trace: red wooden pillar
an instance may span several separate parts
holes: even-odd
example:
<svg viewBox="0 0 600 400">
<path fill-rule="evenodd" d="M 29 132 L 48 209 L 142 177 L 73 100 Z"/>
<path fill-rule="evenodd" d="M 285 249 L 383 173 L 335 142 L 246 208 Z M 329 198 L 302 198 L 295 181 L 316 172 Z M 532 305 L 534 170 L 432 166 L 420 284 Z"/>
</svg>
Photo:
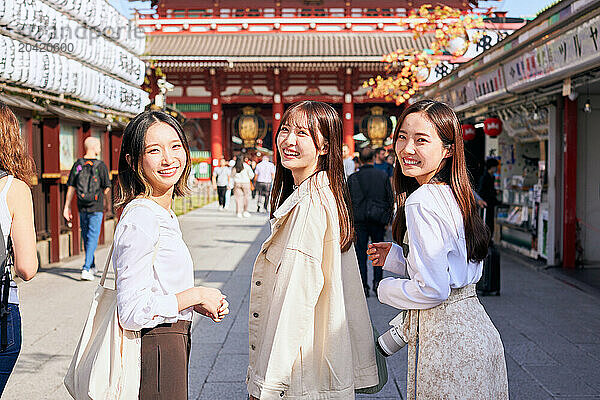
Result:
<svg viewBox="0 0 600 400">
<path fill-rule="evenodd" d="M 347 68 L 345 72 L 344 91 L 344 102 L 342 107 L 343 121 L 343 129 L 344 133 L 343 140 L 348 146 L 351 155 L 354 153 L 354 107 L 352 93 L 352 68 Z"/>
<path fill-rule="evenodd" d="M 211 154 L 213 161 L 213 167 L 214 165 L 214 160 L 218 160 L 223 157 L 222 132 L 222 107 L 220 94 L 220 90 L 217 79 L 215 69 L 210 69 L 211 79 Z"/>
<path fill-rule="evenodd" d="M 571 269 L 575 268 L 576 254 L 576 204 L 577 182 L 577 101 L 572 101 L 568 97 L 564 97 L 564 112 L 563 116 L 564 138 L 564 155 L 563 160 L 564 182 L 563 235 L 563 267 Z"/>
<path fill-rule="evenodd" d="M 281 93 L 281 86 L 280 71 L 277 67 L 274 70 L 274 92 L 272 114 L 273 112 L 272 121 L 272 133 L 273 155 L 273 161 L 275 164 L 277 157 L 277 149 L 276 140 L 278 129 L 280 125 L 281 118 L 283 114 L 284 110 Z"/>
<path fill-rule="evenodd" d="M 102 133 L 101 140 L 103 152 L 102 153 L 102 160 L 108 167 L 110 164 L 110 151 L 109 132 L 105 129 Z M 106 210 L 103 214 L 99 239 L 99 244 L 105 244 L 105 225 L 104 223 L 106 219 Z M 108 196 L 112 195 L 112 191 L 109 191 Z M 107 204 L 111 204 L 107 200 L 105 200 Z"/>
<path fill-rule="evenodd" d="M 81 237 L 79 216 L 76 196 L 74 196 L 71 204 L 72 214 L 73 215 L 71 228 L 72 236 L 72 255 L 78 255 L 81 251 Z M 85 153 L 84 144 L 85 138 L 91 135 L 90 134 L 89 124 L 84 124 L 78 128 L 76 140 L 77 148 L 74 149 L 79 158 L 83 157 Z"/>
<path fill-rule="evenodd" d="M 34 157 L 33 150 L 33 117 L 29 116 L 26 121 L 25 128 L 26 132 L 25 133 L 25 140 L 27 145 L 27 149 L 29 156 L 33 158 Z"/>
<path fill-rule="evenodd" d="M 119 162 L 120 156 L 120 152 L 122 141 L 123 133 L 120 129 L 119 131 L 111 131 L 110 136 L 111 152 L 110 167 L 109 167 L 113 177 L 112 193 L 111 194 L 115 193 L 115 189 L 118 184 L 118 179 L 114 179 L 114 177 L 118 177 Z M 115 223 L 119 220 L 122 212 L 122 208 L 118 208 L 120 209 L 115 209 Z"/>
<path fill-rule="evenodd" d="M 60 258 L 60 229 L 62 214 L 60 207 L 60 165 L 59 161 L 60 149 L 59 137 L 60 129 L 59 119 L 55 118 L 44 120 L 42 131 L 43 143 L 44 143 L 43 152 L 43 169 L 42 178 L 46 179 L 49 184 L 50 205 L 49 220 L 51 242 L 50 245 L 50 263 L 58 262 Z"/>
</svg>

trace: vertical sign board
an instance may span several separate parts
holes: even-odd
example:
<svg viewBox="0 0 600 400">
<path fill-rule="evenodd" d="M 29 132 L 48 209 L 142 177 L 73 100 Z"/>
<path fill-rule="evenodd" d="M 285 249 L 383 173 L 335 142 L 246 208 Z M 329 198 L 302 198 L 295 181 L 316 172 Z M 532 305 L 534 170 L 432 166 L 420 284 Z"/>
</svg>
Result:
<svg viewBox="0 0 600 400">
<path fill-rule="evenodd" d="M 192 164 L 190 174 L 200 181 L 209 181 L 211 178 L 211 153 L 208 151 L 190 151 Z"/>
</svg>

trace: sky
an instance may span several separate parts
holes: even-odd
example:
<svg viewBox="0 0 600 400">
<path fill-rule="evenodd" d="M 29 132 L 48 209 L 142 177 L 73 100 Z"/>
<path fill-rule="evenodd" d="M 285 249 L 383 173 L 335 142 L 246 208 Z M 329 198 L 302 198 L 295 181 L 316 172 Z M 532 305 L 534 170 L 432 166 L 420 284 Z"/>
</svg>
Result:
<svg viewBox="0 0 600 400">
<path fill-rule="evenodd" d="M 491 7 L 495 7 L 496 10 L 508 12 L 507 16 L 520 17 L 534 17 L 538 11 L 555 2 L 557 0 L 502 0 L 498 1 L 480 1 L 480 6 L 484 8 Z M 127 0 L 109 0 L 109 2 L 125 15 L 130 16 L 134 8 L 142 9 L 145 8 L 149 8 L 150 1 L 143 2 L 141 1 L 130 2 Z"/>
</svg>

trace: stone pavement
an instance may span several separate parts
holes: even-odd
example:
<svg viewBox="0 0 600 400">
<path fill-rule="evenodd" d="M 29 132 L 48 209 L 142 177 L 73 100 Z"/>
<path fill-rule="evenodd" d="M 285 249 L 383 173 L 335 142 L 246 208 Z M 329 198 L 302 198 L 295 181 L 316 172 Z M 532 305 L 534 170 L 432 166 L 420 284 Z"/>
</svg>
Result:
<svg viewBox="0 0 600 400">
<path fill-rule="evenodd" d="M 600 399 L 600 296 L 583 285 L 559 279 L 533 269 L 516 256 L 502 253 L 502 296 L 481 299 L 501 334 L 506 351 L 511 399 Z M 221 212 L 212 204 L 180 217 L 180 224 L 194 260 L 196 284 L 213 285 L 228 295 L 232 313 L 223 322 L 216 324 L 205 318 L 197 317 L 193 328 L 189 383 L 189 399 L 247 399 L 244 381 L 248 359 L 247 324 L 249 286 L 253 261 L 269 230 L 266 215 L 254 213 L 250 219 L 237 219 L 231 211 Z M 81 258 L 76 258 L 43 271 L 31 282 L 20 285 L 24 336 L 22 353 L 2 399 L 69 399 L 62 381 L 81 331 L 97 282 L 78 281 Z M 406 349 L 388 359 L 389 382 L 379 394 L 358 397 L 364 399 L 401 399 L 406 391 Z M 388 321 L 396 315 L 396 310 L 379 303 L 372 295 L 368 300 L 373 321 L 380 332 L 386 331 Z M 97 264 L 102 266 L 106 257 L 107 247 L 97 251 Z"/>
</svg>

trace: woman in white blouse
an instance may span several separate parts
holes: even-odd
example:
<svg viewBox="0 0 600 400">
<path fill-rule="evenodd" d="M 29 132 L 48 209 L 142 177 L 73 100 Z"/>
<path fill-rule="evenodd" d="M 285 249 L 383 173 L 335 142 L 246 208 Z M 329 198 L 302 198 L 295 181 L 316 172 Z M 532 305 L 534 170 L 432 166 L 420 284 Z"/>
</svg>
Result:
<svg viewBox="0 0 600 400">
<path fill-rule="evenodd" d="M 113 261 L 117 279 L 117 304 L 119 320 L 125 330 L 141 331 L 141 370 L 140 399 L 187 399 L 187 371 L 190 348 L 190 327 L 194 310 L 219 322 L 228 312 L 228 303 L 218 289 L 194 286 L 193 262 L 189 251 L 183 240 L 177 219 L 171 208 L 173 196 L 185 194 L 187 178 L 190 172 L 190 154 L 186 138 L 179 123 L 167 113 L 155 111 L 141 113 L 129 123 L 124 133 L 119 162 L 119 204 L 125 206 L 122 217 L 115 230 Z"/>
<path fill-rule="evenodd" d="M 398 244 L 408 240 L 408 253 L 406 257 L 401 246 L 389 243 L 371 244 L 367 252 L 373 263 L 402 277 L 383 279 L 377 289 L 380 302 L 408 311 L 403 320 L 400 331 L 409 348 L 409 361 L 407 391 L 407 399 L 508 399 L 508 387 L 503 345 L 496 329 L 476 296 L 475 285 L 482 275 L 482 261 L 487 255 L 490 233 L 476 211 L 476 203 L 466 169 L 461 126 L 456 114 L 445 104 L 429 100 L 422 100 L 408 107 L 400 117 L 393 138 L 397 160 L 394 175 L 394 186 L 398 208 L 392 227 L 394 239 Z"/>
</svg>

